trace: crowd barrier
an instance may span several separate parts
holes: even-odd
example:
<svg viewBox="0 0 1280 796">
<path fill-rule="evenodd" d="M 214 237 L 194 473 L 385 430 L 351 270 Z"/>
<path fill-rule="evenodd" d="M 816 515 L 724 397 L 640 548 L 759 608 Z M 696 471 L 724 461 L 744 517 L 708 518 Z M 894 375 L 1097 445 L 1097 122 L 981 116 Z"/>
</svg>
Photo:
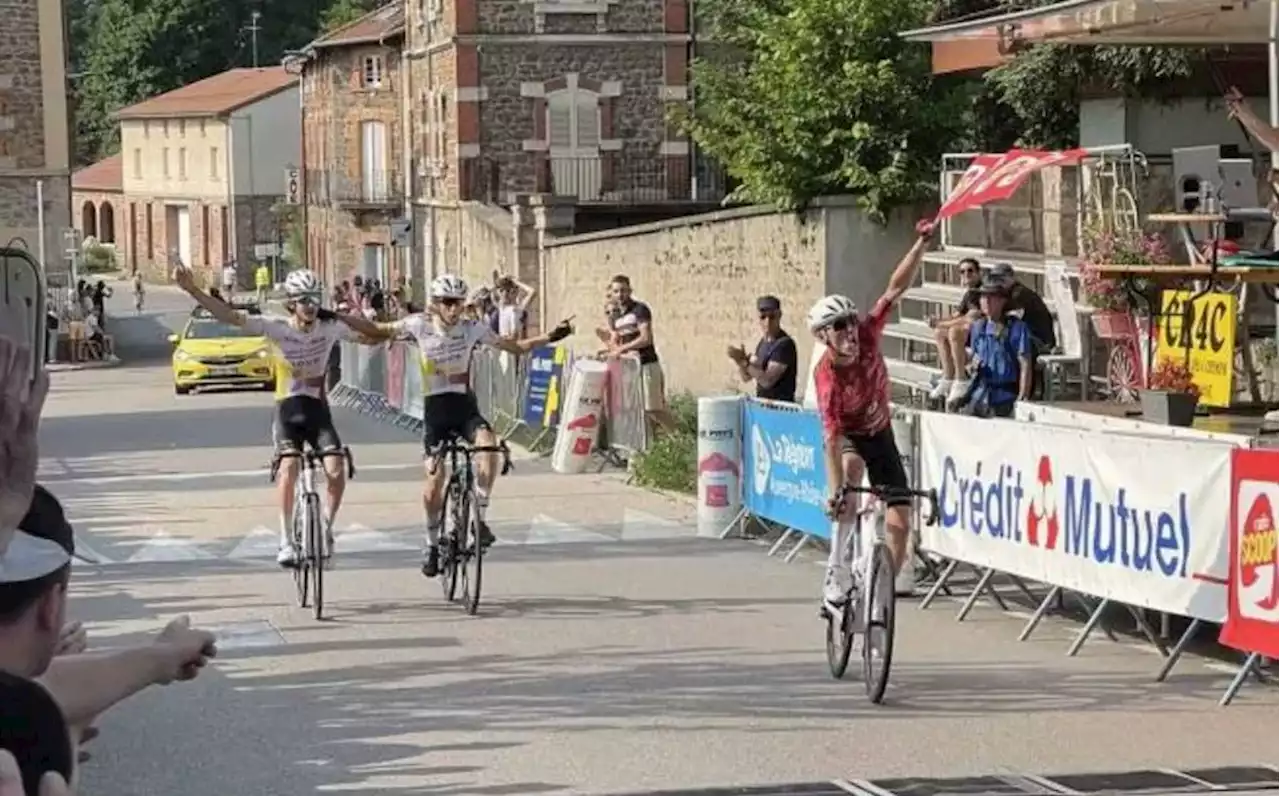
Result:
<svg viewBox="0 0 1280 796">
<path fill-rule="evenodd" d="M 519 357 L 489 348 L 476 349 L 471 364 L 471 386 L 481 412 L 503 438 L 508 438 L 521 429 L 527 429 L 533 436 L 527 447 L 541 450 L 545 441 L 553 439 L 561 420 L 563 395 L 574 366 L 574 355 L 564 346 L 547 345 Z M 406 429 L 420 430 L 423 420 L 423 385 L 419 351 L 416 344 L 399 341 L 381 345 L 366 345 L 353 342 L 341 342 L 338 378 L 329 395 L 332 402 L 378 417 Z M 643 407 L 643 384 L 638 360 L 631 356 L 608 361 L 607 398 L 604 405 L 603 430 L 599 441 L 602 451 L 627 456 L 646 449 L 648 437 Z"/>
<path fill-rule="evenodd" d="M 1006 610 L 1005 600 L 992 583 L 997 576 L 1006 579 L 1036 607 L 1018 637 L 1025 641 L 1048 612 L 1062 609 L 1068 600 L 1083 607 L 1088 617 L 1067 652 L 1075 656 L 1111 607 L 1122 607 L 1164 658 L 1155 679 L 1162 682 L 1205 623 L 1222 626 L 1219 641 L 1248 656 L 1220 700 L 1228 705 L 1250 673 L 1259 674 L 1263 659 L 1276 659 L 1280 616 L 1280 579 L 1275 512 L 1280 503 L 1276 453 L 1216 439 L 1156 437 L 1150 429 L 1073 428 L 1046 422 L 980 419 L 894 407 L 895 436 L 915 486 L 938 490 L 939 518 L 933 527 L 918 523 L 917 555 L 934 577 L 920 607 L 927 609 L 941 593 L 964 598 L 956 620 L 963 621 L 983 595 Z M 813 410 L 749 398 L 716 398 L 737 403 L 736 440 L 728 445 L 729 433 L 699 421 L 699 512 L 733 517 L 719 535 L 728 536 L 747 516 L 764 519 L 785 529 L 769 555 L 792 543 L 787 562 L 811 539 L 829 540 L 831 524 L 824 514 L 827 487 L 821 423 Z M 1148 622 L 1147 612 L 1189 619 L 1188 626 L 1171 648 Z M 737 501 L 725 501 L 702 487 L 728 469 L 740 473 Z M 951 593 L 960 567 L 973 570 L 977 578 L 967 595 Z M 732 468 L 714 464 L 735 457 Z"/>
</svg>

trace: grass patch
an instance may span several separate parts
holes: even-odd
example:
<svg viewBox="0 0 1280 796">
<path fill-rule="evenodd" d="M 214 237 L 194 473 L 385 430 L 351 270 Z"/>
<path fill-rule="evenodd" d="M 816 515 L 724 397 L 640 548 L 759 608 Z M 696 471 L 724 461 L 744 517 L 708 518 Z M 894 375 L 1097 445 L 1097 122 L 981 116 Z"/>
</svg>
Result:
<svg viewBox="0 0 1280 796">
<path fill-rule="evenodd" d="M 634 456 L 632 460 L 635 482 L 644 486 L 695 495 L 697 488 L 697 398 L 690 393 L 685 392 L 670 397 L 669 405 L 678 425 L 676 432 L 664 434 L 652 442 L 647 450 Z"/>
</svg>

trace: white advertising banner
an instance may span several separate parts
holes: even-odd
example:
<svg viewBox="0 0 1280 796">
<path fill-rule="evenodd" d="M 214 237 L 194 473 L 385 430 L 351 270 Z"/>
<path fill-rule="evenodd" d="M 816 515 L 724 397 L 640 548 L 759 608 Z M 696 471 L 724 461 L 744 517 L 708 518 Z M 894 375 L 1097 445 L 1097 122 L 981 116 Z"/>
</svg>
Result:
<svg viewBox="0 0 1280 796">
<path fill-rule="evenodd" d="M 921 530 L 922 547 L 944 557 L 1140 607 L 1221 623 L 1226 615 L 1231 444 L 1143 438 L 1012 421 L 988 420 L 926 412 L 920 418 L 922 487 L 939 491 L 939 523 Z"/>
<path fill-rule="evenodd" d="M 699 397 L 698 402 L 697 487 L 698 493 L 697 523 L 699 536 L 717 537 L 737 518 L 742 505 L 740 477 L 741 472 L 742 396 Z"/>
</svg>

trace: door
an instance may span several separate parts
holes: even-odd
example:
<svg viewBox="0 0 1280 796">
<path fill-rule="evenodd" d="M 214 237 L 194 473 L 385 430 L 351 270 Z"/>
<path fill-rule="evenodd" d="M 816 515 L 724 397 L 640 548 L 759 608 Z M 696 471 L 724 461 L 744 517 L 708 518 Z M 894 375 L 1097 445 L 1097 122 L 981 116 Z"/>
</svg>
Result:
<svg viewBox="0 0 1280 796">
<path fill-rule="evenodd" d="M 362 190 L 364 201 L 386 201 L 388 192 L 387 165 L 387 136 L 385 124 L 379 121 L 364 121 L 362 125 Z"/>
<path fill-rule="evenodd" d="M 188 266 L 192 265 L 191 236 L 190 215 L 189 208 L 184 206 L 176 208 L 177 249 L 182 262 Z"/>
<path fill-rule="evenodd" d="M 388 286 L 387 257 L 386 246 L 379 244 L 365 244 L 361 273 L 365 280 L 377 279 L 384 288 Z"/>
<path fill-rule="evenodd" d="M 601 195 L 602 175 L 599 150 L 600 138 L 600 125 L 598 99 L 594 93 L 575 88 L 571 88 L 549 93 L 547 100 L 549 151 L 553 183 L 553 194 L 573 197 L 587 201 L 599 199 Z"/>
</svg>

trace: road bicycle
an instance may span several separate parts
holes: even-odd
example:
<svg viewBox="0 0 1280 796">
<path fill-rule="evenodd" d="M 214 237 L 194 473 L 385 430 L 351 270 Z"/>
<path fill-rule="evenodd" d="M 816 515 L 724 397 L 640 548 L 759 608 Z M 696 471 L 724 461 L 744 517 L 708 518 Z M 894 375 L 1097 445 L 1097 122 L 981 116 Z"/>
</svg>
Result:
<svg viewBox="0 0 1280 796">
<path fill-rule="evenodd" d="M 442 511 L 446 525 L 439 541 L 440 575 L 445 601 L 456 601 L 458 582 L 462 581 L 462 601 L 468 615 L 476 615 L 480 603 L 483 559 L 487 545 L 481 543 L 479 514 L 477 510 L 473 458 L 476 454 L 497 453 L 502 455 L 502 476 L 514 469 L 506 442 L 493 446 L 471 446 L 454 436 L 433 447 L 430 454 L 432 458 L 431 474 L 447 457 L 450 473 L 445 490 Z"/>
<path fill-rule="evenodd" d="M 303 463 L 295 486 L 291 522 L 291 539 L 299 555 L 293 570 L 299 607 L 307 608 L 309 592 L 315 619 L 320 620 L 323 615 L 323 578 L 324 564 L 330 557 L 320 497 L 317 490 L 318 471 L 323 469 L 323 460 L 329 456 L 341 456 L 346 462 L 348 480 L 354 478 L 356 470 L 350 449 L 344 446 L 340 452 L 321 453 L 314 450 L 276 452 L 271 464 L 270 479 L 274 484 L 281 464 L 285 459 L 299 459 Z"/>
<path fill-rule="evenodd" d="M 853 525 L 845 540 L 845 560 L 851 561 L 853 584 L 840 604 L 834 604 L 824 599 L 819 615 L 826 620 L 826 651 L 831 674 L 835 679 L 842 679 L 847 669 L 856 637 L 861 637 L 864 685 L 869 699 L 873 704 L 881 704 L 887 687 L 892 659 L 895 626 L 896 596 L 893 562 L 886 540 L 886 497 L 908 496 L 927 499 L 931 507 L 925 524 L 934 525 L 937 519 L 937 490 L 897 490 L 846 485 L 842 488 L 841 501 L 855 494 L 870 495 L 873 499 L 855 513 Z M 874 515 L 874 540 L 869 552 L 863 554 L 862 524 L 865 515 Z"/>
</svg>

